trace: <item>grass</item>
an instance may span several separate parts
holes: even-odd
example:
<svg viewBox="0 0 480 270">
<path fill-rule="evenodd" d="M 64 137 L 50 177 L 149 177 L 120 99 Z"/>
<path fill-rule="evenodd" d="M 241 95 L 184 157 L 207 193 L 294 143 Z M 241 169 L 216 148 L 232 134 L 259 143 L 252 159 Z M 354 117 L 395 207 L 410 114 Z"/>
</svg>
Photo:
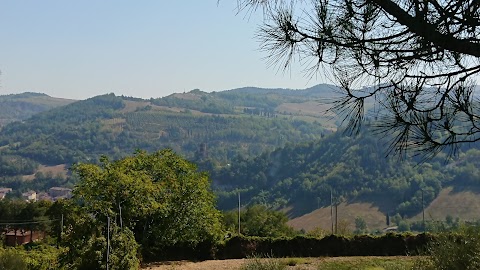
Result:
<svg viewBox="0 0 480 270">
<path fill-rule="evenodd" d="M 247 261 L 240 269 L 243 270 L 283 270 L 287 268 L 287 265 L 280 260 L 282 259 L 262 258 L 252 258 Z"/>
<path fill-rule="evenodd" d="M 439 194 L 425 210 L 425 218 L 431 220 L 445 220 L 445 216 L 449 215 L 455 218 L 458 217 L 462 220 L 477 220 L 479 217 L 478 210 L 480 207 L 480 201 L 479 190 L 477 190 L 473 187 L 469 187 L 464 190 L 456 190 L 452 187 L 446 187 Z M 422 213 L 420 213 L 410 220 L 422 220 Z"/>
<path fill-rule="evenodd" d="M 253 258 L 248 260 L 240 269 L 243 270 L 283 270 L 287 269 L 306 270 L 314 269 L 315 270 L 403 270 L 412 269 L 419 258 L 417 257 L 339 257 L 334 258 L 280 258 L 276 259 L 272 258 Z"/>
<path fill-rule="evenodd" d="M 336 260 L 326 261 L 318 266 L 317 270 L 403 270 L 412 269 L 414 264 L 414 260 L 407 259 L 403 258 L 380 258 L 376 257 L 372 258 L 365 257 L 357 258 L 353 258 L 351 257 L 346 260 Z"/>
<path fill-rule="evenodd" d="M 369 230 L 377 229 L 381 229 L 385 227 L 385 215 L 374 205 L 371 203 L 356 202 L 352 203 L 343 203 L 338 206 L 338 220 L 344 220 L 349 224 L 348 229 L 351 231 L 355 230 L 355 218 L 359 216 L 363 218 L 366 222 Z M 310 231 L 318 227 L 319 227 L 327 231 L 331 231 L 330 206 L 317 209 L 311 212 L 292 219 L 286 223 L 298 230 L 303 229 Z"/>
</svg>

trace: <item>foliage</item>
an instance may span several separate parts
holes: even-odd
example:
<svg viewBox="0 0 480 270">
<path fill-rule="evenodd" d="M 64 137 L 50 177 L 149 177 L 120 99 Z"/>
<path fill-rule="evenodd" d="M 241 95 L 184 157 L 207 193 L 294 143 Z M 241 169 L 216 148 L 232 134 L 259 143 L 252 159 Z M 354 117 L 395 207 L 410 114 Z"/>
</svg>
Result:
<svg viewBox="0 0 480 270">
<path fill-rule="evenodd" d="M 283 263 L 280 260 L 276 259 L 265 258 L 261 258 L 255 257 L 257 258 L 248 259 L 248 261 L 239 269 L 244 270 L 283 270 L 287 268 L 287 265 Z"/>
<path fill-rule="evenodd" d="M 427 253 L 428 257 L 424 260 L 417 263 L 414 269 L 446 269 L 450 270 L 461 269 L 480 269 L 480 231 L 478 227 L 468 226 L 464 226 L 456 233 L 446 233 L 437 235 L 436 239 L 428 245 Z"/>
<path fill-rule="evenodd" d="M 365 118 L 365 100 L 374 98 L 379 108 L 375 113 L 382 121 L 379 126 L 383 132 L 394 134 L 390 146 L 390 151 L 403 154 L 406 149 L 414 148 L 425 155 L 437 154 L 444 147 L 452 147 L 455 152 L 458 143 L 480 141 L 478 100 L 474 99 L 472 83 L 480 72 L 479 58 L 480 52 L 479 2 L 475 1 L 367 0 L 325 0 L 308 2 L 302 1 L 246 0 L 240 2 L 240 7 L 251 11 L 263 6 L 265 19 L 258 33 L 261 49 L 267 52 L 267 60 L 287 70 L 296 59 L 307 66 L 305 70 L 313 76 L 326 65 L 330 67 L 333 79 L 343 88 L 343 96 L 335 102 L 334 111 L 343 116 L 349 128 L 356 132 Z"/>
<path fill-rule="evenodd" d="M 314 229 L 307 232 L 305 236 L 312 237 L 320 239 L 326 236 L 331 234 L 332 233 L 326 230 L 321 227 L 315 227 Z"/>
<path fill-rule="evenodd" d="M 284 213 L 269 209 L 263 205 L 251 205 L 241 210 L 240 217 L 241 229 L 240 233 L 247 236 L 273 237 L 288 236 L 292 236 L 294 233 L 294 229 L 287 225 L 288 218 Z M 224 222 L 227 229 L 232 232 L 238 232 L 238 211 L 236 210 L 225 212 L 224 217 Z"/>
<path fill-rule="evenodd" d="M 294 204 L 308 212 L 322 206 L 330 206 L 331 192 L 334 198 L 345 197 L 348 201 L 353 199 L 371 201 L 388 199 L 388 204 L 393 206 L 385 210 L 391 213 L 399 213 L 403 216 L 412 216 L 422 210 L 422 189 L 425 205 L 432 201 L 444 186 L 454 184 L 454 168 L 459 168 L 463 162 L 454 162 L 449 166 L 443 166 L 444 161 L 441 157 L 419 165 L 414 158 L 400 163 L 395 158 L 383 156 L 385 149 L 382 142 L 371 136 L 368 130 L 364 130 L 356 137 L 347 137 L 338 132 L 318 141 L 286 146 L 250 159 L 238 158 L 229 166 L 213 172 L 212 177 L 219 192 L 219 207 L 223 209 L 233 209 L 236 204 L 236 195 L 240 190 L 243 203 L 261 203 L 276 208 Z M 467 152 L 462 158 L 466 164 L 473 153 Z"/>
<path fill-rule="evenodd" d="M 122 158 L 137 149 L 144 149 L 152 151 L 165 148 L 173 148 L 190 159 L 202 162 L 210 160 L 212 164 L 228 164 L 233 157 L 240 154 L 249 156 L 259 154 L 264 150 L 280 146 L 289 141 L 299 141 L 317 138 L 328 132 L 320 125 L 285 113 L 281 118 L 274 108 L 279 102 L 306 101 L 307 97 L 318 96 L 322 89 L 304 90 L 304 95 L 300 95 L 292 90 L 282 90 L 283 97 L 270 90 L 264 92 L 256 88 L 254 93 L 243 93 L 242 89 L 220 93 L 201 94 L 197 99 L 190 102 L 188 98 L 177 98 L 177 94 L 157 100 L 146 100 L 115 96 L 111 94 L 99 96 L 35 115 L 22 123 L 16 122 L 5 126 L 0 133 L 0 152 L 5 156 L 21 157 L 29 162 L 48 165 L 69 164 L 95 161 L 99 155 L 107 155 L 112 158 Z M 216 110 L 227 105 L 229 109 L 223 113 L 215 112 L 201 113 L 189 104 L 193 102 L 202 103 L 206 110 Z M 172 106 L 184 106 L 176 109 L 167 108 L 172 101 Z M 3 164 L 8 165 L 6 161 L 0 160 L 0 171 Z M 7 175 L 12 175 L 20 170 L 16 169 Z M 204 152 L 200 145 L 206 145 Z M 11 165 L 25 164 L 17 162 Z M 205 97 L 206 103 L 200 97 Z M 263 95 L 258 97 L 255 93 Z"/>
<path fill-rule="evenodd" d="M 367 225 L 365 221 L 362 217 L 356 217 L 355 220 L 355 229 L 354 233 L 357 234 L 361 234 L 366 233 L 368 229 L 367 230 Z"/>
<path fill-rule="evenodd" d="M 31 243 L 14 248 L 0 249 L 0 269 L 13 270 L 19 269 L 40 270 L 49 270 L 62 269 L 59 264 L 58 257 L 62 250 L 47 244 L 39 243 Z"/>
<path fill-rule="evenodd" d="M 69 252 L 73 252 L 78 255 L 65 254 L 62 258 L 65 267 L 69 269 L 105 269 L 107 264 L 107 238 L 102 235 L 85 235 L 83 245 L 70 248 Z M 128 269 L 139 269 L 139 260 L 137 256 L 138 245 L 135 241 L 133 233 L 127 228 L 121 229 L 117 226 L 114 225 L 111 231 L 110 253 L 109 254 L 108 261 L 109 269 L 127 270 Z M 72 251 L 71 248 L 78 248 L 78 250 Z"/>
<path fill-rule="evenodd" d="M 227 240 L 225 245 L 219 247 L 217 254 L 217 258 L 227 259 L 238 258 L 243 258 L 258 254 L 267 255 L 278 258 L 289 257 L 349 256 L 396 256 L 417 255 L 426 248 L 427 244 L 435 236 L 422 234 L 413 235 L 409 234 L 385 234 L 387 235 L 376 236 L 366 235 L 345 237 L 340 235 L 329 235 L 322 238 L 314 238 L 307 236 L 283 237 L 279 238 L 235 236 Z"/>
<path fill-rule="evenodd" d="M 24 257 L 27 264 L 27 268 L 33 270 L 51 270 L 62 269 L 60 264 L 59 259 L 60 254 L 64 251 L 62 248 L 58 248 L 47 244 L 48 243 L 30 243 L 22 247 L 26 250 L 22 252 L 20 247 L 16 249 L 20 250 L 23 257 Z"/>
<path fill-rule="evenodd" d="M 74 197 L 82 206 L 80 216 L 84 222 L 85 228 L 91 227 L 89 223 L 99 223 L 103 229 L 108 216 L 114 225 L 132 230 L 137 241 L 142 244 L 144 251 L 155 252 L 164 248 L 177 245 L 184 245 L 195 246 L 204 241 L 217 241 L 221 234 L 220 214 L 215 208 L 214 196 L 210 189 L 210 182 L 207 174 L 196 171 L 196 166 L 177 155 L 172 150 L 163 150 L 150 154 L 140 151 L 134 155 L 112 162 L 104 157 L 101 165 L 85 164 L 79 164 L 74 167 L 74 172 L 78 174 L 81 180 L 74 192 Z M 90 229 L 91 233 L 81 231 L 75 239 L 81 239 L 82 235 L 97 235 L 88 246 L 96 245 L 104 235 L 99 228 L 94 226 Z M 72 234 L 76 234 L 77 230 L 72 230 Z"/>
<path fill-rule="evenodd" d="M 47 212 L 51 205 L 51 202 L 47 201 L 29 202 L 28 203 L 23 200 L 16 200 L 4 199 L 0 201 L 0 219 L 3 223 L 0 227 L 5 230 L 7 228 L 17 230 L 23 229 L 26 230 L 40 230 L 42 231 L 48 229 L 50 222 L 47 217 Z M 32 222 L 30 223 L 19 223 L 18 220 Z"/>
<path fill-rule="evenodd" d="M 6 249 L 0 251 L 0 269 L 11 270 L 25 270 L 27 269 L 27 265 L 22 255 L 17 252 L 13 249 Z"/>
</svg>

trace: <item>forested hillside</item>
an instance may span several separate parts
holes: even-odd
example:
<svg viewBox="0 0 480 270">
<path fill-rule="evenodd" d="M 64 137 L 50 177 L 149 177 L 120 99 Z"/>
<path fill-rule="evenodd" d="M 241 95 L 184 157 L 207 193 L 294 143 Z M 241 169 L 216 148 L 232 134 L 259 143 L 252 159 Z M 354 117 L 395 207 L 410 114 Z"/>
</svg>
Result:
<svg viewBox="0 0 480 270">
<path fill-rule="evenodd" d="M 129 155 L 139 149 L 150 151 L 169 148 L 196 163 L 211 174 L 221 209 L 230 209 L 236 206 L 239 190 L 245 205 L 260 203 L 279 209 L 286 208 L 293 209 L 289 216 L 296 216 L 330 204 L 331 193 L 335 203 L 357 201 L 373 202 L 385 213 L 413 216 L 420 211 L 422 192 L 426 206 L 447 186 L 476 186 L 480 174 L 478 161 L 480 156 L 478 145 L 470 145 L 471 150 L 462 149 L 458 158 L 449 159 L 444 153 L 424 163 L 408 157 L 401 162 L 395 157 L 386 157 L 386 142 L 379 139 L 368 127 L 355 137 L 344 136 L 341 132 L 335 132 L 338 120 L 335 115 L 324 113 L 329 105 L 324 103 L 337 93 L 333 86 L 321 85 L 310 89 L 300 90 L 246 88 L 210 93 L 195 90 L 162 98 L 146 100 L 109 94 L 74 103 L 37 114 L 21 122 L 9 123 L 0 132 L 0 186 L 9 187 L 21 192 L 31 189 L 43 191 L 55 186 L 73 186 L 76 180 L 68 175 L 48 171 L 49 166 L 64 164 L 68 167 L 77 162 L 96 162 L 101 154 L 116 159 Z"/>
<path fill-rule="evenodd" d="M 101 155 L 118 158 L 131 154 L 137 149 L 152 151 L 165 148 L 171 148 L 189 159 L 199 163 L 202 168 L 211 170 L 216 167 L 226 166 L 237 156 L 252 157 L 285 145 L 287 142 L 296 143 L 318 139 L 332 132 L 336 123 L 331 123 L 327 129 L 323 124 L 327 117 L 324 113 L 325 108 L 319 105 L 314 115 L 308 115 L 286 109 L 280 112 L 275 108 L 288 103 L 292 109 L 307 102 L 315 102 L 314 96 L 319 97 L 332 92 L 329 87 L 321 86 L 305 90 L 272 90 L 248 88 L 215 93 L 207 93 L 197 90 L 181 94 L 176 94 L 163 98 L 146 100 L 130 97 L 120 97 L 113 94 L 104 95 L 73 103 L 34 115 L 30 118 L 4 126 L 0 133 L 0 176 L 3 180 L 0 185 L 16 187 L 23 186 L 37 186 L 23 181 L 24 175 L 34 175 L 39 165 L 54 166 L 60 164 L 71 164 L 82 161 L 95 161 Z"/>
<path fill-rule="evenodd" d="M 412 158 L 400 161 L 397 157 L 386 157 L 386 142 L 373 135 L 371 130 L 365 130 L 355 137 L 345 136 L 338 132 L 321 140 L 298 144 L 290 144 L 282 148 L 261 155 L 252 159 L 235 159 L 230 166 L 215 172 L 212 176 L 218 190 L 220 207 L 227 209 L 235 207 L 237 200 L 237 194 L 239 190 L 245 203 L 263 203 L 279 209 L 294 204 L 298 212 L 294 215 L 310 212 L 318 207 L 330 205 L 331 191 L 334 203 L 358 201 L 375 202 L 384 213 L 398 213 L 404 216 L 412 216 L 421 211 L 422 190 L 426 206 L 434 199 L 445 186 L 474 186 L 478 184 L 480 174 L 479 165 L 480 150 L 475 146 L 470 150 L 460 154 L 457 159 L 449 159 L 443 153 L 433 159 L 423 163 Z"/>
</svg>

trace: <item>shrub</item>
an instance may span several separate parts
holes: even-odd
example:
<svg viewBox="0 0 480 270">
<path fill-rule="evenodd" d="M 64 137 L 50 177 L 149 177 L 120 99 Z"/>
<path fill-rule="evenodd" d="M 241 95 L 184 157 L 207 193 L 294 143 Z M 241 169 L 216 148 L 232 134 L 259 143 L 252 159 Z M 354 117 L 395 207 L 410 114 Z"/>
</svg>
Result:
<svg viewBox="0 0 480 270">
<path fill-rule="evenodd" d="M 428 244 L 427 249 L 427 257 L 423 260 L 418 261 L 415 265 L 414 269 L 421 270 L 443 270 L 441 269 L 455 270 L 480 269 L 480 228 L 470 226 L 461 228 L 458 233 L 449 233 L 439 234 L 434 241 Z"/>
<path fill-rule="evenodd" d="M 11 270 L 22 270 L 27 269 L 27 265 L 23 258 L 23 256 L 15 250 L 13 249 L 8 249 L 4 250 L 0 250 L 0 269 Z"/>
</svg>

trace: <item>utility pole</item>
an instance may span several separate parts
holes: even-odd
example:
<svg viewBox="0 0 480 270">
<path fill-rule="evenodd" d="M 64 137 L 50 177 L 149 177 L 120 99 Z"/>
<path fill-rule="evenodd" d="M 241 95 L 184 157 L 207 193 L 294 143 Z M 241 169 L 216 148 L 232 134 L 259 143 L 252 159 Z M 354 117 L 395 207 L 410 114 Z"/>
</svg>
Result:
<svg viewBox="0 0 480 270">
<path fill-rule="evenodd" d="M 331 210 L 330 215 L 331 213 L 331 233 L 334 234 L 334 230 L 333 215 L 333 192 L 331 188 L 330 198 L 330 202 Z"/>
<path fill-rule="evenodd" d="M 338 232 L 337 230 L 338 228 L 338 203 L 335 203 L 335 234 L 339 233 Z"/>
<path fill-rule="evenodd" d="M 107 217 L 107 247 L 106 264 L 106 269 L 109 270 L 109 260 L 110 244 L 110 219 L 111 218 Z"/>
<path fill-rule="evenodd" d="M 238 233 L 240 236 L 241 230 L 241 224 L 240 220 L 241 214 L 241 207 L 240 192 L 238 192 Z"/>
<path fill-rule="evenodd" d="M 421 189 L 422 199 L 422 214 L 423 226 L 423 230 L 425 234 L 426 231 L 425 220 L 424 205 L 424 193 L 423 189 Z"/>
</svg>

